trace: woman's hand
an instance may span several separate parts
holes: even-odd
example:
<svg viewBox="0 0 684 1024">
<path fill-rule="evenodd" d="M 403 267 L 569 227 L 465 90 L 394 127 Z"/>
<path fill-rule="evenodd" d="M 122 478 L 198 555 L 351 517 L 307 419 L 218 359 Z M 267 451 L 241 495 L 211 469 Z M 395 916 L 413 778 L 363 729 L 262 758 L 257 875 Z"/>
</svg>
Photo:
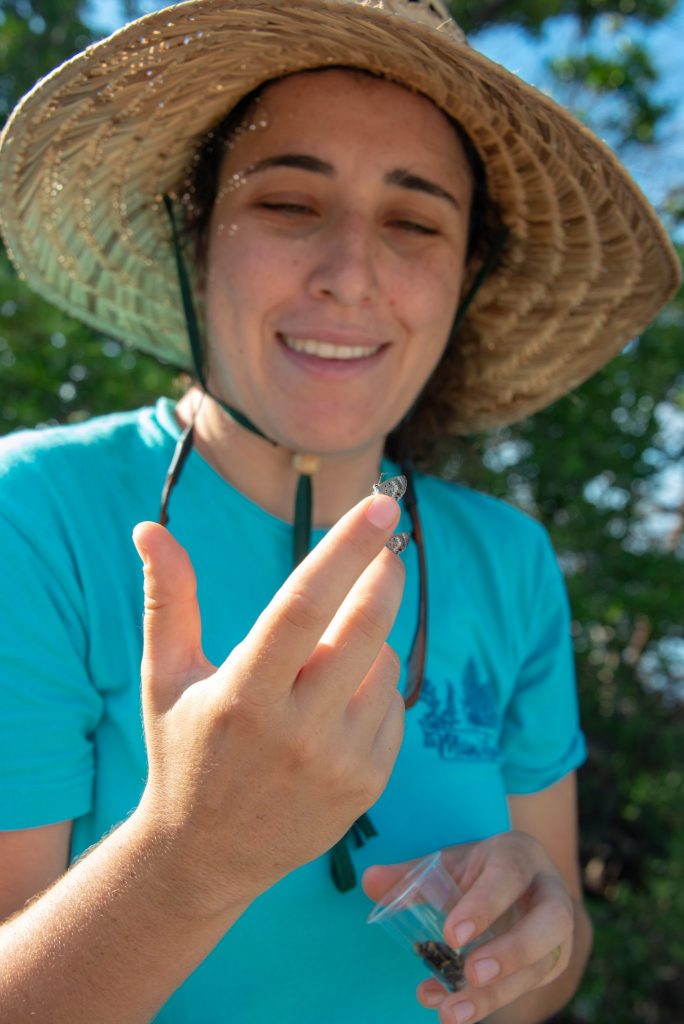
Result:
<svg viewBox="0 0 684 1024">
<path fill-rule="evenodd" d="M 379 796 L 387 782 L 400 747 L 403 729 L 403 702 L 396 686 L 399 674 L 398 658 L 386 642 L 400 602 L 405 574 L 400 560 L 384 547 L 398 520 L 399 510 L 395 500 L 383 495 L 367 498 L 345 515 L 289 577 L 245 638 L 217 669 L 203 657 L 194 573 L 186 553 L 163 527 L 148 522 L 137 527 L 133 536 L 145 569 L 145 613 L 142 673 L 144 722 L 149 764 L 148 784 L 136 814 L 143 828 L 172 859 L 175 875 L 200 913 L 219 913 L 229 905 L 248 903 L 284 875 L 328 850 Z M 226 589 L 240 584 L 227 578 Z"/>
<path fill-rule="evenodd" d="M 418 987 L 418 999 L 424 1006 L 438 1009 L 442 1024 L 463 1024 L 482 1020 L 526 994 L 556 980 L 567 967 L 572 952 L 575 923 L 575 905 L 566 883 L 541 844 L 526 833 L 512 831 L 480 842 L 460 845 L 443 850 L 442 859 L 464 894 L 445 922 L 444 937 L 451 946 L 461 946 L 471 942 L 494 924 L 495 937 L 470 952 L 465 967 L 467 986 L 456 993 L 450 993 L 435 979 L 426 980 Z M 410 866 L 405 864 L 375 867 L 366 870 L 363 879 L 364 891 L 376 902 Z"/>
</svg>

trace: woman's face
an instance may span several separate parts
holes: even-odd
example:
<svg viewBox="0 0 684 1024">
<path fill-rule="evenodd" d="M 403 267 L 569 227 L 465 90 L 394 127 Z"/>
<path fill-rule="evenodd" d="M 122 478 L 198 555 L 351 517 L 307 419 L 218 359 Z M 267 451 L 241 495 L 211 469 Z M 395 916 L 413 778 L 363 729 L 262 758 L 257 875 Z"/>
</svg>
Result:
<svg viewBox="0 0 684 1024">
<path fill-rule="evenodd" d="M 443 353 L 456 309 L 463 276 L 471 194 L 471 174 L 460 142 L 445 116 L 429 101 L 393 83 L 339 70 L 297 74 L 266 89 L 249 123 L 238 135 L 224 158 L 210 229 L 205 294 L 209 347 L 209 376 L 213 391 L 248 417 L 270 438 L 293 450 L 323 454 L 350 453 L 377 446 L 410 407 Z"/>
</svg>

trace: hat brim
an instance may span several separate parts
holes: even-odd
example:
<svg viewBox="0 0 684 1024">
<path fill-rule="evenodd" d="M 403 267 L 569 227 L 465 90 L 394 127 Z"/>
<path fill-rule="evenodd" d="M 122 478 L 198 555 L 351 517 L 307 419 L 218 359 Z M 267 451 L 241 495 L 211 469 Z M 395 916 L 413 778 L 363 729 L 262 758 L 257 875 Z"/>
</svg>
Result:
<svg viewBox="0 0 684 1024">
<path fill-rule="evenodd" d="M 462 433 L 519 420 L 581 383 L 644 328 L 676 289 L 681 275 L 677 256 L 653 209 L 610 150 L 556 103 L 465 44 L 456 29 L 408 19 L 405 0 L 374 6 L 349 0 L 299 0 L 294 4 L 193 0 L 141 18 L 73 58 L 37 84 L 13 112 L 0 140 L 1 223 L 8 250 L 22 276 L 44 297 L 95 328 L 179 366 L 191 365 L 163 196 L 181 180 L 201 139 L 245 94 L 266 80 L 310 68 L 340 65 L 365 68 L 426 95 L 463 126 L 486 164 L 488 191 L 510 233 L 501 260 L 468 311 L 456 351 L 448 352 L 440 368 L 440 407 L 449 411 L 443 432 Z"/>
</svg>

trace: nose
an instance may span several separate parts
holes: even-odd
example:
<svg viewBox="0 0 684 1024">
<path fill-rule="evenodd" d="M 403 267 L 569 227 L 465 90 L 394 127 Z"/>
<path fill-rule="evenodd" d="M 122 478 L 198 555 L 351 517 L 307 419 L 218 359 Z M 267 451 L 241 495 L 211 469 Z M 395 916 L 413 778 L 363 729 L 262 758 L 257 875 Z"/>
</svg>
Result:
<svg viewBox="0 0 684 1024">
<path fill-rule="evenodd" d="M 320 238 L 314 267 L 310 275 L 309 286 L 314 297 L 334 300 L 343 306 L 354 306 L 366 303 L 374 297 L 378 285 L 376 243 L 371 225 L 363 214 L 351 211 L 339 215 Z"/>
</svg>

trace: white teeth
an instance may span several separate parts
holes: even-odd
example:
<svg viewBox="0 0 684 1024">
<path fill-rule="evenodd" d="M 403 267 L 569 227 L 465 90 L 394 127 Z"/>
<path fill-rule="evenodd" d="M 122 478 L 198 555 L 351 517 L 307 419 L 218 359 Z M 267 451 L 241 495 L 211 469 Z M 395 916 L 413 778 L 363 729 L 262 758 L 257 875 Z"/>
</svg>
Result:
<svg viewBox="0 0 684 1024">
<path fill-rule="evenodd" d="M 282 336 L 287 347 L 295 351 L 313 355 L 323 359 L 350 359 L 366 358 L 371 356 L 381 349 L 379 345 L 371 348 L 365 347 L 341 345 L 315 341 L 310 339 L 301 339 L 288 336 Z"/>
</svg>

